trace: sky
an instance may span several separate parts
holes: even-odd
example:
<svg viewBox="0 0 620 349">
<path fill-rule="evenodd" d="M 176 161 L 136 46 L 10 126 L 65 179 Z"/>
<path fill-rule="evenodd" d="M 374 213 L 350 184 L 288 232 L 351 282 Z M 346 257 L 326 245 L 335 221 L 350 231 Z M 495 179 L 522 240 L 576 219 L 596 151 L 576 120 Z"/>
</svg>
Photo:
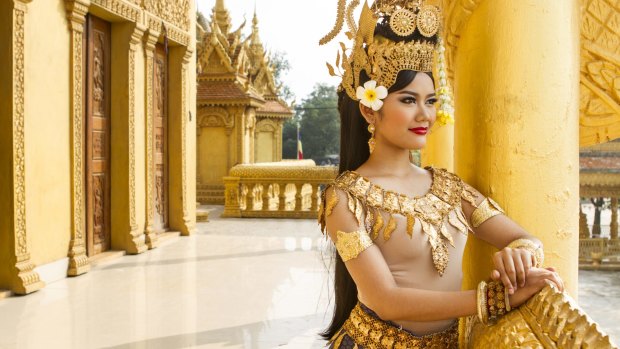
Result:
<svg viewBox="0 0 620 349">
<path fill-rule="evenodd" d="M 261 40 L 267 50 L 284 52 L 291 65 L 291 69 L 283 80 L 293 90 L 298 104 L 310 94 L 317 83 L 326 83 L 334 86 L 340 84 L 340 78 L 329 76 L 325 63 L 328 62 L 334 65 L 340 41 L 344 38 L 343 34 L 327 45 L 319 46 L 318 41 L 333 28 L 336 16 L 337 0 L 313 0 L 309 1 L 291 0 L 224 0 L 225 5 L 229 11 L 233 26 L 235 30 L 242 24 L 245 16 L 248 22 L 245 27 L 244 32 L 247 36 L 251 31 L 251 22 L 253 17 L 255 4 L 259 20 L 259 29 Z M 202 13 L 210 20 L 215 0 L 196 0 L 197 8 Z"/>
</svg>

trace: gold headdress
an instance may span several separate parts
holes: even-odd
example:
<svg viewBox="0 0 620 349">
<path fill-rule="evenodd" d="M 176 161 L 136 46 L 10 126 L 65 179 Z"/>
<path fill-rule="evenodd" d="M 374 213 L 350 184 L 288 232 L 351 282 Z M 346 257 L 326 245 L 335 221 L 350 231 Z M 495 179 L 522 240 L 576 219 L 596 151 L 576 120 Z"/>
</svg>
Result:
<svg viewBox="0 0 620 349">
<path fill-rule="evenodd" d="M 349 39 L 353 41 L 353 46 L 349 49 L 341 41 L 336 61 L 336 68 L 327 62 L 328 70 L 332 76 L 339 76 L 343 79 L 340 87 L 354 100 L 364 100 L 364 95 L 376 99 L 378 95 L 383 95 L 382 91 L 391 87 L 396 80 L 398 73 L 403 70 L 411 70 L 431 73 L 435 64 L 438 75 L 438 84 L 437 93 L 439 100 L 438 123 L 443 124 L 452 123 L 454 112 L 451 93 L 447 80 L 444 54 L 445 50 L 441 36 L 441 26 L 442 20 L 439 8 L 422 0 L 376 0 L 370 8 L 366 2 L 362 9 L 358 28 L 353 18 L 353 12 L 361 0 L 339 0 L 337 19 L 334 28 L 320 41 L 320 45 L 330 42 L 342 31 L 345 19 L 349 30 L 345 33 Z M 374 83 L 362 87 L 359 75 L 363 70 Z M 374 35 L 377 26 L 384 28 L 396 41 L 384 35 Z M 379 94 L 375 91 L 365 92 L 370 87 L 380 86 Z M 379 108 L 382 103 L 372 105 Z"/>
</svg>

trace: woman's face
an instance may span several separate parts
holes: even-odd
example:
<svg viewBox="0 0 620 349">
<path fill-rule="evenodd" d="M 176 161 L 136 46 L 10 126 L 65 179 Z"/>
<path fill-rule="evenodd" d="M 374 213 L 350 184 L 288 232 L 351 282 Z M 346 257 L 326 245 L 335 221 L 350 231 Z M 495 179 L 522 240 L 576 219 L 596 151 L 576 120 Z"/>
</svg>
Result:
<svg viewBox="0 0 620 349">
<path fill-rule="evenodd" d="M 411 150 L 417 150 L 423 148 L 426 144 L 426 138 L 429 131 L 436 120 L 436 111 L 435 104 L 437 100 L 433 81 L 427 73 L 417 73 L 413 81 L 403 89 L 388 94 L 380 111 L 375 113 L 380 117 L 375 117 L 375 135 L 377 146 L 388 146 Z"/>
</svg>

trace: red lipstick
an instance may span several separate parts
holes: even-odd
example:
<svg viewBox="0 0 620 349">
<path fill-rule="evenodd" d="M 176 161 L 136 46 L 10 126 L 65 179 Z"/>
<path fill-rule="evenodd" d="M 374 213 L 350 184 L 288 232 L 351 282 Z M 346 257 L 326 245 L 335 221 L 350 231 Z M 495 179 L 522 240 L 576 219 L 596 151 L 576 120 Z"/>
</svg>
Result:
<svg viewBox="0 0 620 349">
<path fill-rule="evenodd" d="M 428 128 L 426 127 L 417 127 L 419 128 L 414 128 L 408 129 L 412 132 L 419 135 L 426 135 L 428 132 Z"/>
</svg>

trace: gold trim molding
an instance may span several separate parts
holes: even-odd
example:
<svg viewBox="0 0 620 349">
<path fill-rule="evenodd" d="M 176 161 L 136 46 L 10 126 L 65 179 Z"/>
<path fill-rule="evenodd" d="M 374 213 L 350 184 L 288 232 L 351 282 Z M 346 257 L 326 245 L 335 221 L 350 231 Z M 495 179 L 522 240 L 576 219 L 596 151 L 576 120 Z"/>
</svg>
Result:
<svg viewBox="0 0 620 349">
<path fill-rule="evenodd" d="M 12 108 L 13 166 L 12 170 L 13 180 L 13 199 L 12 205 L 14 249 L 14 268 L 16 272 L 14 279 L 11 283 L 12 291 L 17 294 L 28 294 L 43 288 L 45 284 L 40 279 L 39 275 L 34 270 L 35 265 L 31 262 L 28 246 L 26 223 L 25 142 L 25 88 L 24 84 L 25 64 L 25 21 L 27 5 L 31 0 L 13 1 L 12 30 L 12 53 L 13 69 L 12 84 L 13 104 Z"/>
<path fill-rule="evenodd" d="M 66 4 L 71 33 L 71 68 L 70 85 L 71 97 L 71 164 L 72 204 L 72 218 L 71 237 L 68 256 L 69 260 L 68 276 L 77 276 L 88 272 L 90 268 L 85 246 L 84 194 L 83 171 L 84 167 L 83 160 L 83 140 L 84 136 L 83 125 L 83 79 L 84 75 L 83 56 L 83 41 L 85 17 L 91 1 L 85 0 L 67 0 Z"/>
<path fill-rule="evenodd" d="M 146 107 L 145 113 L 146 121 L 146 191 L 146 218 L 144 236 L 145 234 L 145 242 L 149 249 L 157 247 L 157 235 L 153 227 L 155 208 L 155 201 L 154 156 L 153 125 L 154 127 L 153 102 L 153 76 L 155 47 L 160 33 L 150 28 L 145 36 L 145 45 L 144 49 L 146 60 L 146 69 L 145 73 L 146 89 L 145 103 Z"/>
<path fill-rule="evenodd" d="M 130 39 L 128 57 L 128 108 L 128 112 L 129 162 L 128 166 L 129 178 L 129 225 L 132 244 L 128 247 L 127 252 L 133 254 L 139 254 L 147 250 L 145 242 L 144 232 L 139 230 L 136 215 L 136 201 L 135 197 L 136 193 L 136 163 L 135 159 L 136 155 L 136 146 L 135 142 L 136 134 L 135 116 L 136 110 L 135 103 L 136 97 L 135 93 L 136 77 L 136 55 L 146 28 L 136 25 Z"/>
<path fill-rule="evenodd" d="M 193 233 L 195 228 L 195 214 L 193 220 L 190 216 L 188 198 L 189 193 L 188 191 L 187 174 L 188 170 L 187 155 L 187 131 L 189 114 L 188 85 L 188 66 L 193 55 L 193 50 L 188 48 L 186 50 L 182 60 L 181 81 L 182 96 L 181 100 L 182 106 L 182 113 L 181 117 L 182 123 L 181 145 L 182 189 L 182 205 L 183 219 L 185 230 L 181 233 L 184 235 L 189 235 Z"/>
</svg>

